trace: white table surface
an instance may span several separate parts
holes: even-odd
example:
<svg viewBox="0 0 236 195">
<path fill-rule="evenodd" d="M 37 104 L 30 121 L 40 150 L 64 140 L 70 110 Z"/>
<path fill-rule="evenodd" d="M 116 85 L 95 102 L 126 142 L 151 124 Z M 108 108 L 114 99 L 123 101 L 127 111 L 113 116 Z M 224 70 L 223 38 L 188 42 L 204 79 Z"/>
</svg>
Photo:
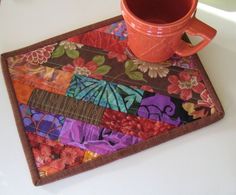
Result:
<svg viewBox="0 0 236 195">
<path fill-rule="evenodd" d="M 117 195 L 125 194 L 130 195 L 156 194 L 165 195 L 236 195 L 236 92 L 236 5 L 234 0 L 229 7 L 225 6 L 223 11 L 204 4 L 199 4 L 198 17 L 218 29 L 218 35 L 210 45 L 199 53 L 200 57 L 219 96 L 225 109 L 226 115 L 224 119 L 212 125 L 126 158 L 84 173 L 40 187 L 33 186 L 26 161 L 18 135 L 11 107 L 2 74 L 0 74 L 0 122 L 1 126 L 0 135 L 0 195 L 14 194 L 35 195 L 47 195 L 51 194 L 64 195 L 70 194 L 93 195 L 104 195 L 108 194 Z M 2 0 L 0 8 L 0 53 L 18 49 L 62 33 L 73 30 L 88 24 L 112 17 L 120 13 L 119 0 Z M 203 1 L 211 4 L 211 0 L 203 0 Z"/>
</svg>

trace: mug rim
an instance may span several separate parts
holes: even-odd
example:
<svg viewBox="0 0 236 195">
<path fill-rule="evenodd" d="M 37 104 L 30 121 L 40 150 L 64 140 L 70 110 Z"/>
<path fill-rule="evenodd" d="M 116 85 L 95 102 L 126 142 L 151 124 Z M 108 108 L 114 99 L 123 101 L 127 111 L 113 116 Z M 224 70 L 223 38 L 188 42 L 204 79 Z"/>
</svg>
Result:
<svg viewBox="0 0 236 195">
<path fill-rule="evenodd" d="M 193 3 L 192 3 L 191 7 L 188 12 L 184 16 L 177 20 L 173 22 L 162 24 L 157 24 L 150 22 L 148 22 L 140 18 L 133 13 L 130 9 L 127 3 L 127 0 L 121 0 L 121 6 L 123 10 L 124 11 L 129 14 L 132 18 L 133 19 L 140 24 L 146 26 L 154 28 L 169 28 L 171 26 L 177 26 L 181 24 L 181 23 L 185 23 L 188 19 L 193 17 L 195 14 L 195 13 L 197 6 L 198 0 L 192 0 Z M 124 13 L 121 14 L 124 15 Z"/>
</svg>

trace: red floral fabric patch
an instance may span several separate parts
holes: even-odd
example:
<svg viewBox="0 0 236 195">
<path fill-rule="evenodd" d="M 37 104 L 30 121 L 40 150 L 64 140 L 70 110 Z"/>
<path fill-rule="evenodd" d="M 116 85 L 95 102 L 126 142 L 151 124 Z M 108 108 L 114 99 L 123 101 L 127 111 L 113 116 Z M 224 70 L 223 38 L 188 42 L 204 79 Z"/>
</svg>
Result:
<svg viewBox="0 0 236 195">
<path fill-rule="evenodd" d="M 158 135 L 163 132 L 167 131 L 175 127 L 175 126 L 162 122 L 149 120 L 144 118 L 132 115 L 129 115 L 125 113 L 114 111 L 110 109 L 106 109 L 103 116 L 101 125 L 105 126 L 104 127 L 123 132 L 123 133 L 139 137 L 143 139 L 147 139 Z"/>
<path fill-rule="evenodd" d="M 199 94 L 205 89 L 205 85 L 200 81 L 202 80 L 199 74 L 197 72 L 181 71 L 178 76 L 176 75 L 171 75 L 168 77 L 168 81 L 171 83 L 168 87 L 168 92 L 171 94 L 180 94 L 180 98 L 183 100 L 187 100 L 191 99 L 193 95 L 192 96 L 193 92 Z"/>
<path fill-rule="evenodd" d="M 81 164 L 83 162 L 84 152 L 82 149 L 76 147 L 66 146 L 56 141 L 53 141 L 37 135 L 33 133 L 27 133 L 32 149 L 34 156 L 37 168 L 38 168 L 40 176 L 43 177 L 53 174 L 57 172 L 68 168 L 69 167 Z"/>
<path fill-rule="evenodd" d="M 55 45 L 57 44 L 51 44 L 53 45 L 48 45 L 44 47 L 38 49 L 27 53 L 20 56 L 22 59 L 22 60 L 32 64 L 36 64 L 35 65 L 46 63 L 47 61 L 51 56 L 51 54 L 55 48 Z"/>
</svg>

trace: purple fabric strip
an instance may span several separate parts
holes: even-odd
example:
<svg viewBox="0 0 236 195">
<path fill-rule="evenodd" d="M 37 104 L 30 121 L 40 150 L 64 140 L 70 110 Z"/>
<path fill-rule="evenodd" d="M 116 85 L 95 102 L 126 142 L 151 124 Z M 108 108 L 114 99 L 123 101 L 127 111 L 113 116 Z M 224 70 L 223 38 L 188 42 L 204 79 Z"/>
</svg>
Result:
<svg viewBox="0 0 236 195">
<path fill-rule="evenodd" d="M 142 99 L 141 104 L 138 110 L 138 116 L 139 116 L 153 120 L 157 121 L 161 121 L 177 126 L 181 124 L 181 121 L 179 117 L 177 118 L 172 117 L 174 116 L 176 111 L 176 107 L 174 103 L 172 102 L 170 97 L 158 94 L 154 94 L 156 95 L 145 98 Z"/>
<path fill-rule="evenodd" d="M 66 119 L 60 134 L 59 139 L 61 143 L 79 147 L 86 150 L 92 151 L 99 154 L 105 154 L 113 152 L 137 143 L 141 141 L 141 139 L 134 136 L 128 135 L 105 128 L 103 128 L 93 125 L 85 123 L 81 121 L 70 119 Z"/>
<path fill-rule="evenodd" d="M 29 132 L 36 133 L 41 136 L 48 138 L 52 140 L 57 140 L 63 125 L 63 123 L 65 118 L 61 115 L 45 113 L 34 109 L 28 106 L 29 105 L 20 104 L 19 107 L 21 112 L 22 120 L 23 123 L 25 128 L 25 131 Z"/>
</svg>

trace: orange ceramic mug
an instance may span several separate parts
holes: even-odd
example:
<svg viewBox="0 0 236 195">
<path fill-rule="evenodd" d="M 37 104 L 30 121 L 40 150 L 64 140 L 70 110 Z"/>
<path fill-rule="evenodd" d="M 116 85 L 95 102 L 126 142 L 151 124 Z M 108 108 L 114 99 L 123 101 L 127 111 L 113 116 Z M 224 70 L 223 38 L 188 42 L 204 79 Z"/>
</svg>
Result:
<svg viewBox="0 0 236 195">
<path fill-rule="evenodd" d="M 135 56 L 144 61 L 153 62 L 160 62 L 166 60 L 175 53 L 181 56 L 188 56 L 197 52 L 205 46 L 212 40 L 216 33 L 216 30 L 204 23 L 198 20 L 195 16 L 198 0 L 121 0 L 121 4 L 122 14 L 126 23 L 128 32 L 128 46 L 134 54 Z M 195 46 L 193 46 L 181 39 L 184 33 L 191 35 L 201 36 L 203 40 Z"/>
</svg>

